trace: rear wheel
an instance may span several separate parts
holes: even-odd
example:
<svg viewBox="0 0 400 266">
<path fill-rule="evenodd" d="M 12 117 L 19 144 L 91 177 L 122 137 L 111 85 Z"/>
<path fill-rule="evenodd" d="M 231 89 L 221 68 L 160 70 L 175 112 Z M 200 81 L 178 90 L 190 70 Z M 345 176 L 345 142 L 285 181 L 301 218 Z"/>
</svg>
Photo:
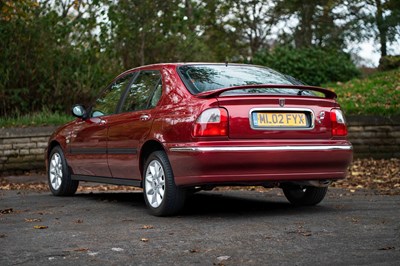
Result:
<svg viewBox="0 0 400 266">
<path fill-rule="evenodd" d="M 291 203 L 297 206 L 311 206 L 316 205 L 322 201 L 327 193 L 328 187 L 315 187 L 309 186 L 289 185 L 282 188 L 285 196 L 289 201 Z"/>
<path fill-rule="evenodd" d="M 166 216 L 175 214 L 181 210 L 184 204 L 186 194 L 184 190 L 175 185 L 173 173 L 167 156 L 164 151 L 156 151 L 151 153 L 145 164 L 143 176 L 143 191 L 146 204 L 151 214 L 158 216 Z"/>
<path fill-rule="evenodd" d="M 69 196 L 75 194 L 79 184 L 79 181 L 73 180 L 72 181 L 70 173 L 62 150 L 59 146 L 55 146 L 52 150 L 49 157 L 48 164 L 49 162 L 48 169 L 48 179 L 49 187 L 53 195 L 60 196 Z"/>
</svg>

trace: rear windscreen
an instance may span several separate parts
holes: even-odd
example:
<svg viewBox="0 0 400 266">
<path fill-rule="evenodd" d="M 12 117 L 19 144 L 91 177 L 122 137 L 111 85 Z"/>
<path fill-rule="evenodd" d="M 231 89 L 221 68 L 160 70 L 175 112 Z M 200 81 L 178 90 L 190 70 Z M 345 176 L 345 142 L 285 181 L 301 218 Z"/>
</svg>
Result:
<svg viewBox="0 0 400 266">
<path fill-rule="evenodd" d="M 195 94 L 225 88 L 247 85 L 269 84 L 298 85 L 302 85 L 302 83 L 292 77 L 284 75 L 271 69 L 262 67 L 246 65 L 227 65 L 186 65 L 178 67 L 178 71 L 185 84 L 191 93 Z M 244 94 L 254 93 L 259 94 L 298 94 L 299 89 L 284 89 L 264 88 L 239 89 L 225 92 L 221 95 Z M 310 92 L 306 92 L 302 94 L 305 95 L 310 94 Z"/>
</svg>

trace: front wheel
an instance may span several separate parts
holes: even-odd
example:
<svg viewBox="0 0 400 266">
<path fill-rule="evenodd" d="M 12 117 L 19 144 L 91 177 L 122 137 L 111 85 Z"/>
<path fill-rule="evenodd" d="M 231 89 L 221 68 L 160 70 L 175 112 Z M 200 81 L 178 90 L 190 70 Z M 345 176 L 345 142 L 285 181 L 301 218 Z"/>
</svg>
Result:
<svg viewBox="0 0 400 266">
<path fill-rule="evenodd" d="M 51 151 L 48 162 L 49 163 L 48 168 L 48 179 L 49 187 L 53 195 L 58 196 L 69 196 L 74 194 L 77 190 L 80 181 L 72 180 L 71 177 L 70 172 L 62 150 L 59 146 L 55 146 Z"/>
<path fill-rule="evenodd" d="M 175 214 L 183 208 L 186 194 L 184 190 L 175 185 L 173 173 L 167 156 L 164 151 L 156 151 L 151 153 L 145 164 L 143 175 L 143 191 L 146 204 L 151 214 L 158 216 L 166 216 Z"/>
<path fill-rule="evenodd" d="M 293 185 L 289 185 L 282 188 L 285 196 L 289 201 L 291 203 L 297 206 L 311 206 L 316 205 L 322 201 L 327 193 L 328 187 L 319 187 L 305 186 Z"/>
</svg>

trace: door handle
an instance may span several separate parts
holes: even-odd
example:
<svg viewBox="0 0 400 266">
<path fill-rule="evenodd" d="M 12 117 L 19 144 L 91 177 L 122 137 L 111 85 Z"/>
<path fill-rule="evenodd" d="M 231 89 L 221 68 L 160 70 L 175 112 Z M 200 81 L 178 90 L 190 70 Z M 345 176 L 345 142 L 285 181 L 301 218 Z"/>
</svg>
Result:
<svg viewBox="0 0 400 266">
<path fill-rule="evenodd" d="M 140 120 L 142 121 L 146 121 L 150 119 L 150 115 L 146 114 L 144 114 L 140 116 Z"/>
</svg>

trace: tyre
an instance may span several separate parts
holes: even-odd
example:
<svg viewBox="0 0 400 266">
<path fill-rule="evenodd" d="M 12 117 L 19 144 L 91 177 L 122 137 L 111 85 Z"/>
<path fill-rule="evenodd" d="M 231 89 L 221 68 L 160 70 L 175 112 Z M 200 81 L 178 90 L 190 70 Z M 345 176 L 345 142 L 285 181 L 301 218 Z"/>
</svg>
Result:
<svg viewBox="0 0 400 266">
<path fill-rule="evenodd" d="M 53 195 L 58 196 L 69 196 L 75 194 L 79 184 L 79 181 L 73 180 L 71 178 L 70 172 L 61 147 L 55 146 L 51 151 L 48 161 L 48 181 L 49 187 Z"/>
<path fill-rule="evenodd" d="M 150 213 L 156 216 L 169 216 L 178 213 L 183 208 L 186 195 L 185 191 L 175 185 L 173 173 L 167 156 L 164 151 L 156 151 L 151 153 L 146 161 L 143 174 L 143 191 L 146 204 Z"/>
<path fill-rule="evenodd" d="M 311 206 L 316 205 L 322 201 L 327 193 L 328 187 L 319 187 L 305 186 L 291 185 L 289 186 L 285 186 L 282 188 L 285 196 L 288 200 L 288 201 L 294 205 L 299 206 Z"/>
</svg>

